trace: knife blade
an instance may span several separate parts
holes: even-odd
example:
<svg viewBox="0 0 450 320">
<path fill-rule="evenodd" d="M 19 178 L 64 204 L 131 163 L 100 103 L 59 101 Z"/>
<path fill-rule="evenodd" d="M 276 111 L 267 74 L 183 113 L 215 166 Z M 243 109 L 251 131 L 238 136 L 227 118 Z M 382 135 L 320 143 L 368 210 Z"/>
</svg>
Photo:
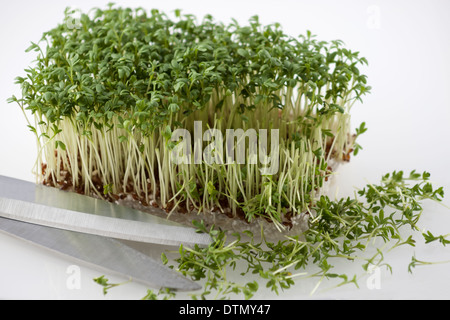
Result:
<svg viewBox="0 0 450 320">
<path fill-rule="evenodd" d="M 7 234 L 44 248 L 73 261 L 112 275 L 124 276 L 133 281 L 138 282 L 153 288 L 167 288 L 179 291 L 194 291 L 202 287 L 179 273 L 167 267 L 160 262 L 124 244 L 119 240 L 98 236 L 31 224 L 5 218 L 0 218 L 0 232 Z"/>
<path fill-rule="evenodd" d="M 108 237 L 118 239 L 157 244 L 177 246 L 181 244 L 188 246 L 199 245 L 208 245 L 211 241 L 209 235 L 197 233 L 194 228 L 188 227 L 151 214 L 102 200 L 33 183 L 4 176 L 0 176 L 0 217 L 71 231 Z M 162 209 L 153 208 L 148 208 L 154 212 Z"/>
</svg>

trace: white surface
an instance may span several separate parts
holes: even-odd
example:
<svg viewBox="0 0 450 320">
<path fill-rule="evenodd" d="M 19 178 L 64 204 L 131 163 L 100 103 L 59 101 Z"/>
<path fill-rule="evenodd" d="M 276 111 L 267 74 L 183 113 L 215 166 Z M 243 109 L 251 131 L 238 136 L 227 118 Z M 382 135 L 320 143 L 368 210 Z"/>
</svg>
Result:
<svg viewBox="0 0 450 320">
<path fill-rule="evenodd" d="M 352 194 L 354 187 L 361 187 L 368 181 L 377 183 L 382 174 L 396 170 L 430 171 L 434 184 L 443 186 L 450 192 L 450 173 L 448 169 L 450 130 L 450 42 L 448 34 L 450 30 L 450 2 L 445 0 L 415 1 L 293 1 L 163 1 L 114 1 L 131 7 L 142 6 L 149 9 L 154 7 L 169 12 L 177 8 L 200 17 L 209 12 L 218 20 L 229 22 L 232 16 L 243 23 L 250 17 L 258 13 L 263 23 L 280 22 L 286 32 L 294 36 L 310 30 L 322 40 L 342 39 L 350 49 L 360 51 L 370 62 L 366 71 L 373 89 L 363 105 L 355 106 L 353 114 L 354 125 L 366 120 L 369 131 L 359 140 L 365 149 L 348 164 L 340 168 L 337 184 L 340 196 Z M 16 1 L 2 3 L 0 14 L 0 40 L 2 44 L 0 72 L 0 174 L 33 181 L 32 169 L 36 152 L 33 136 L 28 130 L 20 108 L 6 103 L 6 99 L 20 91 L 14 83 L 14 77 L 24 75 L 23 69 L 30 65 L 34 55 L 23 53 L 31 41 L 38 41 L 43 33 L 62 21 L 64 8 L 68 6 L 87 10 L 94 6 L 104 7 L 108 1 Z M 67 273 L 71 262 L 54 256 L 21 241 L 0 234 L 0 299 L 139 299 L 145 295 L 147 289 L 134 283 L 114 289 L 105 297 L 92 279 L 101 275 L 92 269 L 80 267 L 80 289 L 71 289 L 67 284 L 73 274 Z M 360 289 L 350 286 L 324 292 L 319 290 L 329 287 L 326 282 L 322 283 L 316 296 L 308 296 L 316 281 L 298 282 L 296 286 L 277 297 L 262 289 L 255 298 L 306 299 L 450 299 L 450 264 L 417 267 L 412 275 L 407 272 L 407 267 L 414 252 L 418 259 L 430 261 L 450 260 L 450 248 L 419 243 L 415 248 L 401 248 L 385 256 L 394 269 L 393 275 L 381 269 L 380 289 L 369 290 L 364 279 L 360 284 Z M 421 224 L 436 234 L 450 234 L 450 209 L 427 203 Z M 351 273 L 362 270 L 357 265 L 344 266 Z M 112 278 L 116 283 L 124 280 Z"/>
</svg>

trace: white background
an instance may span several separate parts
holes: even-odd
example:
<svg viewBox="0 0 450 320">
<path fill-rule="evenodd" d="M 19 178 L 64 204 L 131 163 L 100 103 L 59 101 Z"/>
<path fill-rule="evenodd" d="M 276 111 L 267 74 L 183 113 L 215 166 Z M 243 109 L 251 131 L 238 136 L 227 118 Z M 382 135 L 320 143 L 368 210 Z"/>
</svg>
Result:
<svg viewBox="0 0 450 320">
<path fill-rule="evenodd" d="M 431 172 L 433 182 L 450 190 L 450 173 L 448 169 L 450 133 L 450 40 L 450 2 L 445 0 L 411 1 L 378 1 L 374 0 L 318 1 L 234 1 L 175 1 L 115 1 L 120 5 L 133 7 L 156 8 L 169 13 L 178 8 L 200 17 L 208 13 L 227 24 L 234 17 L 243 24 L 256 13 L 264 24 L 280 22 L 285 32 L 295 36 L 310 30 L 322 40 L 342 39 L 349 49 L 360 51 L 369 61 L 369 67 L 364 70 L 372 87 L 372 94 L 366 97 L 363 105 L 357 105 L 353 110 L 354 126 L 365 120 L 369 130 L 359 141 L 365 149 L 348 164 L 340 168 L 335 184 L 339 195 L 351 195 L 355 187 L 362 187 L 368 182 L 378 183 L 382 174 L 395 170 Z M 12 94 L 19 95 L 19 89 L 14 83 L 14 77 L 24 75 L 23 69 L 32 64 L 33 54 L 24 52 L 31 41 L 38 41 L 43 33 L 62 21 L 64 8 L 68 6 L 86 11 L 96 6 L 104 8 L 108 1 L 16 1 L 2 2 L 0 13 L 0 156 L 0 174 L 17 178 L 33 181 L 32 169 L 36 153 L 33 135 L 28 131 L 23 115 L 18 107 L 5 103 Z M 81 289 L 72 291 L 65 285 L 69 275 L 65 272 L 72 263 L 0 233 L 0 299 L 139 299 L 145 295 L 147 289 L 137 284 L 130 284 L 114 289 L 104 298 L 99 286 L 91 280 L 101 274 L 94 270 L 81 267 Z M 370 290 L 363 279 L 359 288 L 348 286 L 323 292 L 330 284 L 323 282 L 314 296 L 309 295 L 317 280 L 298 282 L 296 286 L 276 297 L 262 288 L 255 298 L 296 299 L 450 299 L 450 263 L 416 268 L 413 274 L 406 272 L 413 253 L 419 259 L 429 261 L 450 261 L 450 249 L 435 245 L 424 245 L 419 241 L 416 247 L 399 249 L 386 255 L 386 259 L 393 267 L 393 275 L 381 269 L 379 289 Z M 440 205 L 426 204 L 421 226 L 437 234 L 450 234 L 450 210 Z M 350 274 L 361 271 L 360 266 L 346 266 Z M 119 282 L 123 280 L 112 277 L 113 281 Z"/>
</svg>

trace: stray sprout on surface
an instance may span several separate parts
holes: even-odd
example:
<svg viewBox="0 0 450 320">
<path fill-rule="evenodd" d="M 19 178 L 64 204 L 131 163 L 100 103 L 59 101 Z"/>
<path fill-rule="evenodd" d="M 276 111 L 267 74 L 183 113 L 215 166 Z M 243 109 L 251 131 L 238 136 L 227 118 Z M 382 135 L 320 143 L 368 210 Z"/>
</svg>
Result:
<svg viewBox="0 0 450 320">
<path fill-rule="evenodd" d="M 320 41 L 310 32 L 296 38 L 286 35 L 278 23 L 265 26 L 254 15 L 245 26 L 234 20 L 229 24 L 218 23 L 208 14 L 201 20 L 176 10 L 174 19 L 157 10 L 118 8 L 111 4 L 106 10 L 94 9 L 76 19 L 76 24 L 64 23 L 45 33 L 40 41 L 26 49 L 37 54 L 34 66 L 25 70 L 26 76 L 16 78 L 22 90 L 22 97 L 11 97 L 8 101 L 17 103 L 24 113 L 31 112 L 33 119 L 28 119 L 28 127 L 36 137 L 38 149 L 36 172 L 39 183 L 112 201 L 131 197 L 144 206 L 156 206 L 166 211 L 168 216 L 187 214 L 198 232 L 209 233 L 213 240 L 210 246 L 180 247 L 177 252 L 166 252 L 161 255 L 162 262 L 193 280 L 203 282 L 203 291 L 191 294 L 192 299 L 252 298 L 262 286 L 278 294 L 306 278 L 318 278 L 315 293 L 324 279 L 335 279 L 338 287 L 349 283 L 358 286 L 360 275 L 347 275 L 334 269 L 338 260 L 359 261 L 364 271 L 374 266 L 392 269 L 385 259 L 385 253 L 401 246 L 416 246 L 416 235 L 403 236 L 405 227 L 421 235 L 426 243 L 438 241 L 444 246 L 450 243 L 449 236 L 420 231 L 417 225 L 422 213 L 423 200 L 441 201 L 444 195 L 443 187 L 435 189 L 429 181 L 430 174 L 413 172 L 407 177 L 401 170 L 383 176 L 379 185 L 369 184 L 351 197 L 333 201 L 321 192 L 336 165 L 363 149 L 355 140 L 368 130 L 363 122 L 352 134 L 350 111 L 371 89 L 359 68 L 367 66 L 367 60 L 344 46 L 342 41 Z M 278 130 L 280 141 L 268 141 L 266 147 L 278 143 L 279 171 L 273 174 L 264 174 L 259 163 L 250 162 L 251 140 L 241 149 L 241 141 L 231 140 L 231 150 L 244 150 L 245 162 L 201 161 L 197 163 L 174 163 L 170 157 L 179 145 L 175 138 L 177 129 L 184 129 L 195 136 L 196 123 L 201 123 L 201 131 L 215 129 L 223 135 L 230 129 L 240 132 Z M 291 228 L 295 217 L 306 217 L 307 227 L 296 234 L 282 234 L 282 241 L 270 239 L 262 226 L 260 234 L 225 229 L 206 220 L 212 211 L 242 223 L 268 221 L 280 231 Z M 163 288 L 157 292 L 148 290 L 145 300 L 176 298 L 176 293 Z M 203 134 L 201 150 L 209 150 L 221 159 L 228 157 L 220 150 L 230 150 L 228 145 L 211 147 Z M 103 276 L 93 280 L 104 288 L 104 294 L 121 284 L 112 284 Z M 407 269 L 431 263 L 413 257 Z M 74 10 L 66 9 L 66 21 L 73 21 Z"/>
</svg>

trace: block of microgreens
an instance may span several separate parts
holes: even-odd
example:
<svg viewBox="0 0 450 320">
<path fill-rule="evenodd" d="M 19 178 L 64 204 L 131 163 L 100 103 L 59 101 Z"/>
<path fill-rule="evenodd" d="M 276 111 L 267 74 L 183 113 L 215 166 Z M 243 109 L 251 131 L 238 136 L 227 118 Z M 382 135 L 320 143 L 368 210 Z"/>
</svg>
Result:
<svg viewBox="0 0 450 320">
<path fill-rule="evenodd" d="M 243 26 L 234 20 L 228 24 L 217 22 L 210 14 L 200 19 L 176 10 L 173 17 L 156 10 L 109 7 L 82 13 L 77 24 L 70 23 L 74 11 L 67 8 L 65 20 L 27 49 L 36 55 L 35 62 L 17 82 L 21 87 L 23 96 L 8 99 L 30 114 L 29 128 L 35 135 L 38 148 L 36 171 L 39 183 L 116 202 L 129 198 L 143 207 L 159 207 L 169 219 L 183 216 L 202 232 L 210 232 L 214 243 L 208 248 L 181 248 L 174 259 L 162 254 L 164 263 L 173 262 L 176 269 L 195 280 L 204 281 L 204 292 L 194 294 L 196 298 L 225 297 L 235 294 L 250 299 L 259 288 L 258 281 L 243 283 L 228 278 L 226 270 L 233 270 L 239 261 L 248 264 L 243 274 L 254 273 L 274 292 L 289 288 L 306 273 L 297 271 L 312 263 L 317 269 L 306 277 L 339 278 L 341 284 L 356 283 L 356 277 L 331 272 L 330 258 L 356 259 L 376 237 L 394 242 L 391 247 L 415 243 L 412 238 L 402 239 L 401 227 L 407 225 L 414 229 L 421 212 L 420 200 L 443 198 L 443 188 L 434 189 L 428 181 L 429 173 L 404 175 L 402 171 L 385 175 L 380 186 L 370 185 L 358 193 L 367 201 L 356 199 L 330 200 L 322 191 L 338 164 L 347 161 L 362 148 L 355 140 L 367 130 L 364 123 L 352 130 L 350 112 L 371 89 L 360 69 L 369 63 L 357 52 L 347 49 L 342 41 L 321 41 L 309 31 L 297 38 L 285 34 L 280 24 L 262 25 L 256 15 Z M 213 128 L 225 137 L 227 130 L 262 133 L 276 130 L 278 139 L 269 139 L 266 147 L 277 144 L 278 171 L 266 173 L 261 162 L 250 161 L 251 139 L 232 139 L 231 146 L 214 144 L 214 161 L 196 161 L 174 162 L 172 156 L 179 145 L 173 134 L 182 128 L 194 137 L 197 123 L 201 123 L 200 152 L 210 150 L 211 139 L 204 139 L 203 132 Z M 254 230 L 232 233 L 232 240 L 227 240 L 235 224 L 213 224 L 225 220 L 239 223 L 245 231 L 250 224 L 273 226 L 285 239 L 272 243 L 262 227 L 257 240 Z M 378 250 L 374 256 L 364 258 L 363 269 L 370 264 L 381 265 L 383 256 Z M 158 292 L 149 291 L 145 299 L 172 298 L 174 293 L 163 290 Z M 229 151 L 244 150 L 244 161 L 225 161 Z M 185 155 L 194 156 L 197 150 L 184 139 Z M 297 233 L 287 235 L 298 220 L 307 221 Z M 436 236 L 424 234 L 430 242 L 437 240 L 447 244 L 446 236 Z M 106 289 L 113 287 L 104 276 L 95 280 Z M 221 216 L 226 220 L 210 219 Z"/>
</svg>

